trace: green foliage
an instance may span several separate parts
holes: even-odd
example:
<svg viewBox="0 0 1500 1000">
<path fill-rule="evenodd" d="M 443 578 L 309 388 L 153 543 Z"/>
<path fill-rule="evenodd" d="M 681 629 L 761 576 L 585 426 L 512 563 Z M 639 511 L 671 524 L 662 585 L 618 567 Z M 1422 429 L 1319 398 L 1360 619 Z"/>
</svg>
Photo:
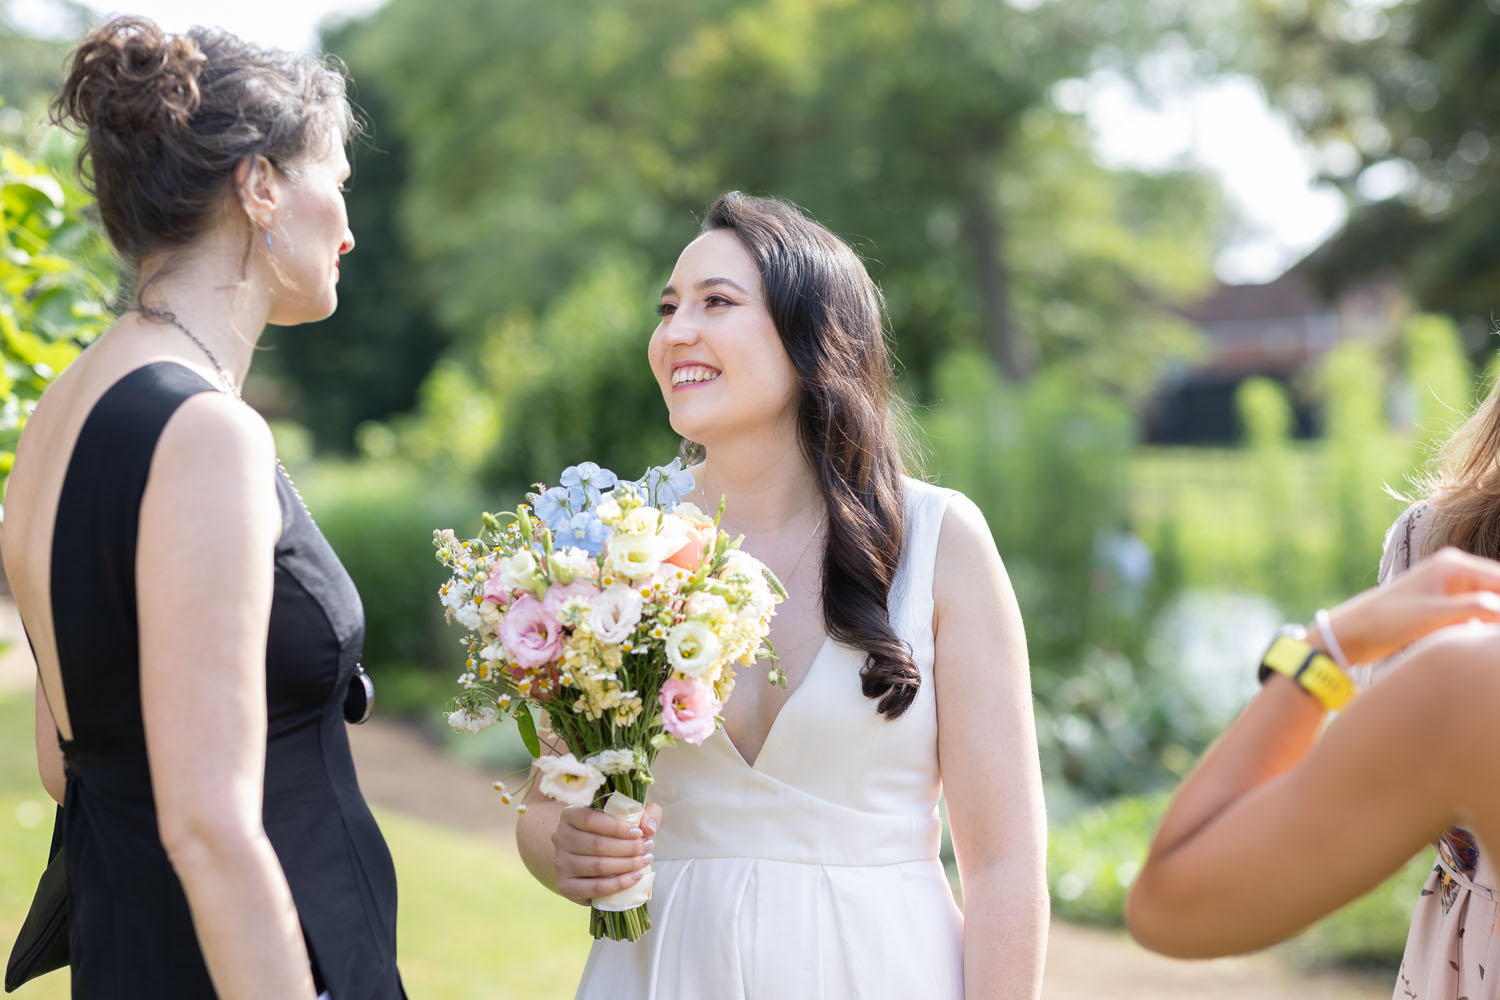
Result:
<svg viewBox="0 0 1500 1000">
<path fill-rule="evenodd" d="M 1236 394 L 1236 404 L 1244 430 L 1252 472 L 1254 507 L 1263 523 L 1280 526 L 1280 530 L 1268 531 L 1263 557 L 1264 575 L 1271 592 L 1295 608 L 1317 600 L 1323 581 L 1309 577 L 1308 568 L 1312 563 L 1299 526 L 1306 515 L 1299 508 L 1295 478 L 1301 470 L 1293 459 L 1290 438 L 1295 419 L 1291 402 L 1285 388 L 1274 380 L 1257 377 L 1243 381 Z"/>
<path fill-rule="evenodd" d="M 39 118 L 41 107 L 57 93 L 63 81 L 64 58 L 69 45 L 57 38 L 80 38 L 95 15 L 84 5 L 73 0 L 51 0 L 45 5 L 27 4 L 32 19 L 39 15 L 51 21 L 52 38 L 35 38 L 20 30 L 12 9 L 22 5 L 14 0 L 0 0 L 0 101 L 9 106 L 11 111 L 0 111 L 0 119 L 25 115 Z"/>
<path fill-rule="evenodd" d="M 627 261 L 647 278 L 617 302 L 594 301 L 594 308 L 637 310 L 628 340 L 644 341 L 656 287 L 714 196 L 731 187 L 776 194 L 805 205 L 868 256 L 889 302 L 896 339 L 915 396 L 926 397 L 934 360 L 954 346 L 982 349 L 1003 365 L 1062 364 L 1084 385 L 1142 395 L 1165 360 L 1190 355 L 1194 338 L 1167 306 L 1190 297 L 1207 282 L 1219 207 L 1215 190 L 1199 176 L 1116 172 L 1094 164 L 1085 123 L 1053 105 L 1052 85 L 1161 45 L 1163 30 L 1203 20 L 1194 4 L 1118 5 L 1104 18 L 1090 0 L 1057 0 L 1023 12 L 1007 4 L 749 0 L 649 0 L 623 12 L 604 0 L 543 7 L 514 0 L 456 0 L 438 18 L 419 0 L 397 0 L 324 40 L 350 64 L 362 101 L 375 115 L 384 166 L 360 169 L 351 203 L 360 242 L 343 282 L 344 299 L 368 303 L 307 334 L 282 368 L 325 443 L 338 439 L 356 406 L 340 397 L 370 396 L 375 365 L 312 360 L 316 345 L 364 345 L 379 325 L 415 324 L 424 346 L 379 374 L 397 381 L 427 369 L 436 341 L 422 315 L 455 339 L 451 357 L 467 368 L 517 316 L 544 316 L 609 261 Z M 498 447 L 512 454 L 534 448 L 526 438 L 572 419 L 555 387 L 545 384 L 530 401 L 525 432 L 508 420 Z M 538 327 L 533 350 L 554 355 L 563 349 Z M 391 393 L 360 412 L 368 420 L 398 399 Z M 497 477 L 521 459 L 500 455 L 492 463 Z"/>
<path fill-rule="evenodd" d="M 94 227 L 83 216 L 90 199 L 68 179 L 71 173 L 50 165 L 64 159 L 70 145 L 54 133 L 47 142 L 12 133 L 0 133 L 0 485 L 10 469 L 21 428 L 46 385 L 76 357 L 80 350 L 108 325 L 107 305 L 114 276 L 113 259 Z M 29 145 L 46 158 L 46 163 L 22 154 Z"/>
<path fill-rule="evenodd" d="M 1385 376 L 1374 349 L 1365 343 L 1344 341 L 1329 351 L 1323 362 L 1322 375 L 1325 385 L 1324 418 L 1327 462 L 1325 483 L 1334 517 L 1335 585 L 1338 593 L 1351 594 L 1374 584 L 1378 562 L 1378 542 L 1393 519 L 1385 489 L 1405 470 L 1400 449 L 1394 447 L 1383 413 Z"/>
<path fill-rule="evenodd" d="M 352 171 L 346 200 L 356 249 L 342 258 L 339 281 L 339 306 L 333 315 L 321 322 L 286 328 L 269 327 L 261 340 L 269 349 L 260 368 L 286 389 L 291 412 L 311 430 L 320 449 L 349 453 L 362 423 L 384 420 L 417 404 L 419 387 L 435 362 L 453 340 L 450 330 L 437 322 L 429 288 L 422 282 L 394 208 L 400 201 L 408 160 L 404 139 L 388 123 L 390 117 L 379 90 L 356 76 L 351 93 L 366 120 L 368 134 L 356 139 L 349 153 Z M 324 34 L 325 49 L 342 52 L 354 26 L 346 24 Z"/>
<path fill-rule="evenodd" d="M 1247 27 L 1244 66 L 1260 75 L 1273 99 L 1323 153 L 1322 174 L 1347 194 L 1351 213 L 1348 227 L 1315 256 L 1312 267 L 1330 285 L 1357 283 L 1372 274 L 1395 274 L 1423 309 L 1455 315 L 1477 329 L 1488 328 L 1500 291 L 1500 200 L 1495 197 L 1500 167 L 1494 148 L 1493 93 L 1500 80 L 1500 20 L 1491 4 L 1457 0 L 1320 0 L 1309 2 L 1282 1 L 1246 5 L 1260 24 Z"/>
<path fill-rule="evenodd" d="M 1405 374 L 1414 394 L 1415 412 L 1414 472 L 1431 460 L 1472 408 L 1476 398 L 1473 368 L 1464 352 L 1456 324 L 1448 316 L 1417 315 L 1407 323 L 1403 338 Z"/>
<path fill-rule="evenodd" d="M 495 489 L 519 492 L 527 485 L 586 458 L 617 470 L 643 468 L 669 460 L 680 443 L 668 426 L 658 387 L 646 361 L 646 343 L 653 319 L 647 309 L 649 281 L 640 267 L 622 258 L 604 258 L 585 271 L 536 318 L 521 310 L 494 319 L 469 358 L 450 357 L 439 364 L 422 388 L 422 403 L 415 415 L 393 422 L 394 442 L 400 453 L 434 468 L 477 474 Z"/>
<path fill-rule="evenodd" d="M 1045 774 L 1093 797 L 1157 787 L 1179 776 L 1183 758 L 1200 748 L 1212 733 L 1205 711 L 1168 668 L 1153 666 L 1146 650 L 1153 620 L 1178 583 L 1171 545 L 1157 547 L 1164 558 L 1154 562 L 1132 530 L 1129 516 L 1129 461 L 1135 428 L 1122 401 L 1081 388 L 1079 380 L 1051 369 L 1022 387 L 1001 379 L 984 356 L 957 351 L 938 362 L 935 381 L 940 402 L 927 414 L 924 425 L 943 484 L 963 491 L 982 508 L 1003 557 L 1025 619 L 1037 708 L 1037 723 Z"/>
<path fill-rule="evenodd" d="M 1126 893 L 1146 855 L 1150 839 L 1170 800 L 1167 794 L 1123 798 L 1087 811 L 1067 823 L 1049 829 L 1047 877 L 1054 915 L 1073 922 L 1111 926 L 1123 926 Z"/>
<path fill-rule="evenodd" d="M 1116 647 L 1132 645 L 1133 638 L 1117 631 L 1125 624 L 1110 613 L 1109 604 L 1117 595 L 1103 592 L 1096 574 L 1101 536 L 1126 526 L 1128 458 L 1135 432 L 1127 409 L 1119 401 L 1089 391 L 1063 373 L 1048 371 L 1024 387 L 1004 381 L 981 354 L 957 351 L 938 363 L 935 378 L 938 399 L 924 423 L 943 483 L 967 494 L 983 509 L 1022 604 L 1033 661 L 1044 669 L 1062 669 L 1090 639 Z"/>
</svg>

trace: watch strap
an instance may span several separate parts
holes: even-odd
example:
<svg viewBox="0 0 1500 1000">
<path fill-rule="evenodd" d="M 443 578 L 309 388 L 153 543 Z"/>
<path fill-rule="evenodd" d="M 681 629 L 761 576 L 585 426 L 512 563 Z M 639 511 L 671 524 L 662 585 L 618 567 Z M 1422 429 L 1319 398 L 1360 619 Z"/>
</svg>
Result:
<svg viewBox="0 0 1500 1000">
<path fill-rule="evenodd" d="M 1260 661 L 1259 675 L 1262 683 L 1274 672 L 1288 676 L 1315 698 L 1325 709 L 1336 710 L 1344 706 L 1354 695 L 1356 688 L 1351 679 L 1331 658 L 1302 639 L 1287 635 L 1280 635 L 1273 640 Z"/>
</svg>

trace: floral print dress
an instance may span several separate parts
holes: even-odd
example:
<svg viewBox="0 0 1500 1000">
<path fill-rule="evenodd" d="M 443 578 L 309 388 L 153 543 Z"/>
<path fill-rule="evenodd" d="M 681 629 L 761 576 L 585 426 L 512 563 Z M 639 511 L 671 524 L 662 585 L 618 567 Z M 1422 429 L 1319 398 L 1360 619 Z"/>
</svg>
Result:
<svg viewBox="0 0 1500 1000">
<path fill-rule="evenodd" d="M 1436 842 L 1436 861 L 1417 901 L 1392 1000 L 1476 1000 L 1500 997 L 1500 947 L 1497 941 L 1497 915 L 1500 905 L 1493 859 L 1468 831 L 1452 827 Z M 1404 512 L 1387 533 L 1379 576 L 1381 584 L 1404 571 L 1426 554 L 1423 548 L 1428 516 L 1426 504 L 1418 503 Z M 1378 681 L 1383 665 L 1363 669 L 1362 684 Z"/>
</svg>

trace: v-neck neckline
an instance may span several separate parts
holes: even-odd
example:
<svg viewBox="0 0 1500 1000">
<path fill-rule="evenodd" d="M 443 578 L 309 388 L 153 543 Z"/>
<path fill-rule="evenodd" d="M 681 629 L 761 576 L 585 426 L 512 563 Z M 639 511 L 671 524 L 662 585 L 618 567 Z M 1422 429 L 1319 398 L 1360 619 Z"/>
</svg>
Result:
<svg viewBox="0 0 1500 1000">
<path fill-rule="evenodd" d="M 812 679 L 816 668 L 833 644 L 833 636 L 826 634 L 813 656 L 803 677 L 791 691 L 776 713 L 769 728 L 753 761 L 746 758 L 744 754 L 729 734 L 726 727 L 720 727 L 722 735 L 735 758 L 747 768 L 759 771 L 761 762 L 765 760 L 767 752 L 784 718 Z"/>
</svg>

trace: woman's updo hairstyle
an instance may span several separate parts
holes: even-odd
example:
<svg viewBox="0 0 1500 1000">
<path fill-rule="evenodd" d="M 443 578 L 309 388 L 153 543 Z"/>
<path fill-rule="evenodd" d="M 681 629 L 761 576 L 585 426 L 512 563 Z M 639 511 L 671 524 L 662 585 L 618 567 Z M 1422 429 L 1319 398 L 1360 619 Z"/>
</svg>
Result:
<svg viewBox="0 0 1500 1000">
<path fill-rule="evenodd" d="M 238 163 L 259 154 L 289 176 L 301 161 L 346 140 L 358 127 L 348 101 L 343 70 L 320 57 L 258 47 L 219 29 L 196 27 L 181 35 L 169 35 L 145 17 L 117 17 L 94 29 L 70 55 L 66 82 L 52 107 L 52 121 L 79 130 L 85 136 L 78 163 L 80 178 L 97 200 L 99 213 L 112 244 L 127 262 L 137 266 L 145 255 L 185 246 L 210 227 L 233 184 Z"/>
<path fill-rule="evenodd" d="M 915 701 L 922 677 L 909 649 L 893 630 L 889 618 L 889 593 L 898 571 L 906 530 L 903 465 L 893 414 L 893 376 L 881 295 L 858 255 L 837 236 L 786 202 L 732 191 L 721 196 L 709 210 L 701 231 L 732 231 L 756 263 L 765 292 L 766 306 L 801 384 L 796 424 L 802 451 L 815 471 L 827 512 L 821 600 L 825 630 L 836 639 L 867 652 L 861 679 L 862 691 L 887 718 L 900 718 Z"/>
</svg>

